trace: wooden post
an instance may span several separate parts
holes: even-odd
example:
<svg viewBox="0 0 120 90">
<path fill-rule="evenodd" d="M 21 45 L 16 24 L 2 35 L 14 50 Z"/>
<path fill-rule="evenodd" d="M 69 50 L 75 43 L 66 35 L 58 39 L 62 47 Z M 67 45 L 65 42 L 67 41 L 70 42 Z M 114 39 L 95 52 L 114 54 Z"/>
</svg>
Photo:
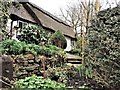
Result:
<svg viewBox="0 0 120 90">
<path fill-rule="evenodd" d="M 46 56 L 41 56 L 41 61 L 43 68 L 43 77 L 46 78 L 45 67 Z"/>
<path fill-rule="evenodd" d="M 83 10 L 83 17 L 82 20 L 83 24 L 82 28 L 83 26 L 82 31 L 82 54 L 81 52 L 82 56 L 82 64 L 84 64 L 84 46 L 85 48 L 84 43 L 84 33 L 86 28 L 84 27 L 86 27 L 86 23 L 87 11 L 87 5 L 86 0 L 84 2 L 84 6 L 85 6 Z"/>
<path fill-rule="evenodd" d="M 96 14 L 100 11 L 100 0 L 96 0 L 95 4 L 95 8 Z"/>
<path fill-rule="evenodd" d="M 82 64 L 84 64 L 84 30 L 82 30 Z"/>
<path fill-rule="evenodd" d="M 12 31 L 13 23 L 13 19 L 11 22 L 10 33 L 10 38 L 12 38 Z"/>
</svg>

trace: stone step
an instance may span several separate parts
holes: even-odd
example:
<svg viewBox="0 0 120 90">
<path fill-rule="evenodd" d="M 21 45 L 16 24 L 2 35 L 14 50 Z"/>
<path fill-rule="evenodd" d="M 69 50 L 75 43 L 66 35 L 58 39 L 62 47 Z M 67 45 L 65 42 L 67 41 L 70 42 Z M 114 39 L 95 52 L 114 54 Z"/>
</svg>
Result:
<svg viewBox="0 0 120 90">
<path fill-rule="evenodd" d="M 83 62 L 79 61 L 68 61 L 67 63 L 77 64 L 81 64 Z"/>
<path fill-rule="evenodd" d="M 80 56 L 71 54 L 69 53 L 67 53 L 67 63 L 77 64 L 81 64 L 82 59 L 81 58 Z"/>
<path fill-rule="evenodd" d="M 76 64 L 70 63 L 66 63 L 66 65 L 71 66 L 78 67 L 82 64 Z"/>
</svg>

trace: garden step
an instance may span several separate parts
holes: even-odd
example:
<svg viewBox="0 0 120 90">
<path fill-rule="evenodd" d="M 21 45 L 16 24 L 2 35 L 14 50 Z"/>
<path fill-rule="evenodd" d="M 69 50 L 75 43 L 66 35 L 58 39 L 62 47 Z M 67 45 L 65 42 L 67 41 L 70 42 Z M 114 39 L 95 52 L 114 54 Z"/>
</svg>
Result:
<svg viewBox="0 0 120 90">
<path fill-rule="evenodd" d="M 68 66 L 70 66 L 78 67 L 82 64 L 79 64 L 67 63 Z"/>
<path fill-rule="evenodd" d="M 68 61 L 67 63 L 77 64 L 81 64 L 81 61 Z"/>
<path fill-rule="evenodd" d="M 74 55 L 69 53 L 65 54 L 67 55 L 66 59 L 69 60 L 81 60 L 82 58 L 78 55 Z"/>
<path fill-rule="evenodd" d="M 80 56 L 67 53 L 67 63 L 76 64 L 81 64 L 82 59 L 81 58 Z"/>
</svg>

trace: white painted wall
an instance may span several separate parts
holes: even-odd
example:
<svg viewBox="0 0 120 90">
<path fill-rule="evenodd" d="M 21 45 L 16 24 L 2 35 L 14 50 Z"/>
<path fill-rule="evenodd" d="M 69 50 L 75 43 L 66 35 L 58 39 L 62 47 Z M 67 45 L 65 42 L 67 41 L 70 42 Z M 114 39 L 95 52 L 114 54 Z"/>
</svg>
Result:
<svg viewBox="0 0 120 90">
<path fill-rule="evenodd" d="M 12 39 L 16 40 L 17 42 L 18 40 L 16 37 L 16 29 L 15 31 L 14 26 L 17 26 L 17 21 L 14 21 L 13 24 L 12 28 L 13 32 L 12 31 L 13 35 Z M 12 20 L 10 19 L 8 19 L 7 25 L 7 29 L 9 33 L 10 32 L 11 24 Z"/>
<path fill-rule="evenodd" d="M 66 49 L 63 50 L 67 51 L 70 51 L 72 49 L 71 42 L 71 38 L 65 36 L 65 37 L 67 41 L 67 45 Z"/>
</svg>

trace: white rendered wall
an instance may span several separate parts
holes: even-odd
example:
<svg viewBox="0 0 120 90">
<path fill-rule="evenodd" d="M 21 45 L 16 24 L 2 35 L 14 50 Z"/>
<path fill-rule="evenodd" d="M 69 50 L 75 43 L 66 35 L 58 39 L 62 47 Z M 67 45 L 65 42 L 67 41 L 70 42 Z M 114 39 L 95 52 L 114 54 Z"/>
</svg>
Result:
<svg viewBox="0 0 120 90">
<path fill-rule="evenodd" d="M 70 51 L 72 49 L 71 42 L 71 38 L 67 37 L 65 37 L 67 41 L 67 46 L 65 50 L 66 51 Z"/>
<path fill-rule="evenodd" d="M 13 35 L 12 39 L 14 39 L 18 41 L 18 39 L 16 37 L 16 29 L 15 31 L 14 26 L 17 26 L 17 21 L 13 21 L 13 23 L 12 27 L 13 33 L 12 31 Z M 7 28 L 8 32 L 10 32 L 11 26 L 11 24 L 12 20 L 10 19 L 8 19 Z"/>
</svg>

